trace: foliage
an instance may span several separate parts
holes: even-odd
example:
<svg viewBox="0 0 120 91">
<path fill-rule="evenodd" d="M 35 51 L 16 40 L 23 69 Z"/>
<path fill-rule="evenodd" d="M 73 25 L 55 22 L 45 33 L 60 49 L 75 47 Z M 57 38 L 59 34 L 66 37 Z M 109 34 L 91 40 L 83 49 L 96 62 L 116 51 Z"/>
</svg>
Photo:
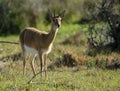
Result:
<svg viewBox="0 0 120 91">
<path fill-rule="evenodd" d="M 36 25 L 36 17 L 37 17 L 35 13 L 32 11 L 35 11 L 29 8 L 30 6 L 27 4 L 26 6 L 26 2 L 23 0 L 18 1 L 14 0 L 1 0 L 0 3 L 0 13 L 1 11 L 0 18 L 1 16 L 0 23 L 0 35 L 16 34 L 20 33 L 21 29 L 23 29 L 23 27 L 27 25 L 34 26 Z"/>
<path fill-rule="evenodd" d="M 39 23 L 43 23 L 48 24 L 50 21 L 48 13 L 48 9 L 51 9 L 53 12 L 55 9 L 56 13 L 60 12 L 65 9 L 66 11 L 66 13 L 64 19 L 63 19 L 65 23 L 71 24 L 72 23 L 87 23 L 96 20 L 98 21 L 103 19 L 102 16 L 102 12 L 98 12 L 100 11 L 98 7 L 97 9 L 96 7 L 100 5 L 98 4 L 101 3 L 101 0 L 95 1 L 97 0 L 75 0 L 77 1 L 69 0 L 50 0 L 52 1 L 46 0 L 25 0 L 27 1 L 22 0 L 18 1 L 14 0 L 1 0 L 0 3 L 0 13 L 1 11 L 0 17 L 2 17 L 0 21 L 0 34 L 3 35 L 11 33 L 11 34 L 15 34 L 20 32 L 20 30 L 26 26 L 31 26 L 33 27 L 38 26 Z M 120 1 L 115 0 L 114 8 L 116 13 L 119 14 L 119 4 L 116 3 Z M 97 3 L 97 6 L 96 5 Z"/>
<path fill-rule="evenodd" d="M 15 0 L 17 2 L 12 3 L 12 1 L 8 0 L 1 0 L 0 3 L 0 13 L 1 11 L 0 18 L 1 16 L 0 23 L 0 35 L 5 35 L 10 33 L 13 34 L 19 33 L 21 28 L 20 25 L 21 27 L 23 23 L 22 22 L 23 18 L 22 20 L 23 17 L 21 17 L 21 10 L 24 8 L 18 8 L 21 6 L 21 2 L 18 2 Z"/>
<path fill-rule="evenodd" d="M 94 47 L 94 48 L 99 47 L 108 48 L 112 50 L 116 50 L 120 49 L 119 47 L 120 43 L 119 41 L 120 39 L 119 33 L 120 23 L 119 18 L 120 18 L 118 9 L 119 11 L 120 7 L 119 9 L 120 4 L 116 2 L 118 2 L 119 1 L 108 0 L 104 0 L 96 2 L 95 8 L 96 6 L 97 10 L 96 12 L 93 8 L 94 12 L 94 14 L 91 14 L 91 18 L 95 21 L 91 23 L 89 29 L 89 34 L 88 43 Z M 97 20 L 102 21 L 102 25 L 101 23 L 102 26 L 100 27 L 96 26 L 98 25 L 95 23 L 99 21 Z M 116 6 L 117 4 L 117 8 Z M 94 18 L 95 17 L 97 18 Z"/>
<path fill-rule="evenodd" d="M 95 67 L 95 61 L 93 60 L 89 60 L 86 65 L 87 65 L 88 69 L 89 68 Z"/>
<path fill-rule="evenodd" d="M 25 27 L 28 26 L 34 27 L 38 26 L 39 23 L 43 23 L 48 24 L 50 21 L 48 13 L 48 9 L 51 9 L 49 10 L 54 11 L 55 9 L 56 13 L 58 13 L 62 11 L 62 10 L 66 10 L 66 13 L 64 19 L 63 18 L 64 22 L 71 24 L 69 23 L 73 23 L 78 20 L 79 20 L 80 16 L 80 11 L 81 5 L 83 1 L 79 0 L 75 1 L 71 0 L 55 0 L 57 1 L 51 0 L 52 1 L 46 0 L 22 0 L 18 1 L 14 0 L 1 0 L 0 3 L 0 13 L 1 11 L 0 18 L 1 16 L 0 25 L 0 35 L 17 34 Z"/>
</svg>

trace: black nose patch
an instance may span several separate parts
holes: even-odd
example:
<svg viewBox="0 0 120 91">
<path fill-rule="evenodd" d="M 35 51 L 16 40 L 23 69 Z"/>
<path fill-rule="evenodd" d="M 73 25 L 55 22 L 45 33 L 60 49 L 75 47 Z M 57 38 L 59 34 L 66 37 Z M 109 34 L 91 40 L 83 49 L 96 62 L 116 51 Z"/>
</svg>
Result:
<svg viewBox="0 0 120 91">
<path fill-rule="evenodd" d="M 57 23 L 58 29 L 60 27 L 59 23 L 58 25 Z"/>
</svg>

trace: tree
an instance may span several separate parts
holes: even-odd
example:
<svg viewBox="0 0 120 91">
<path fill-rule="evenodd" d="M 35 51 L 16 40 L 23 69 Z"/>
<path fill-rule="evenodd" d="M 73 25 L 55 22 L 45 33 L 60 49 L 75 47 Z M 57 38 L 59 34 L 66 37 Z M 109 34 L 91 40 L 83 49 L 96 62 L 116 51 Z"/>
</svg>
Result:
<svg viewBox="0 0 120 91">
<path fill-rule="evenodd" d="M 0 0 L 0 18 L 1 16 L 0 23 L 0 35 L 16 34 L 20 33 L 21 30 L 26 26 L 36 26 L 37 14 L 35 13 L 36 11 L 36 7 L 32 7 L 32 5 L 31 5 L 33 1 L 29 2 L 31 1 L 19 0 Z"/>
<path fill-rule="evenodd" d="M 20 7 L 22 4 L 23 3 L 22 0 L 20 1 L 22 2 L 19 2 L 15 0 L 11 1 L 12 0 L 1 0 L 0 3 L 0 18 L 1 16 L 0 23 L 0 35 L 15 34 L 19 33 L 22 25 L 23 25 L 23 18 L 21 14 L 23 8 L 21 7 Z M 19 7 L 20 9 L 17 8 Z"/>
<path fill-rule="evenodd" d="M 109 44 L 111 44 L 110 47 L 115 50 L 118 49 L 120 50 L 120 4 L 119 0 L 101 0 L 97 2 L 96 1 L 95 6 L 97 10 L 98 11 L 93 13 L 95 14 L 92 13 L 91 17 L 93 18 L 91 19 L 95 19 L 94 21 L 94 25 L 95 27 L 95 23 L 99 21 L 100 21 L 104 22 L 104 26 L 108 27 L 107 26 L 110 28 L 105 28 L 104 31 L 106 31 L 106 35 L 101 34 L 101 35 L 98 36 L 103 36 L 107 37 L 108 36 L 112 38 L 113 40 L 114 41 L 110 41 Z M 95 40 L 97 40 L 95 36 L 94 39 Z M 104 27 L 102 26 L 100 29 L 101 29 Z M 91 28 L 88 29 L 91 31 Z M 93 37 L 90 38 L 93 40 Z M 105 46 L 107 45 L 103 45 L 101 46 Z M 97 31 L 92 31 L 95 32 Z M 100 44 L 102 43 L 97 43 Z M 102 42 L 104 42 L 103 40 Z"/>
</svg>

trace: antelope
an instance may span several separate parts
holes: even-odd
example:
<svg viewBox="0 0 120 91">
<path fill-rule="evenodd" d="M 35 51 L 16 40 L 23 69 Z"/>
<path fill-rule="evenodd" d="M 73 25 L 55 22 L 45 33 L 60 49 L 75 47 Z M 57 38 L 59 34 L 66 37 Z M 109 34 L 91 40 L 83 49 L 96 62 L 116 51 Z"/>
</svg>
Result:
<svg viewBox="0 0 120 91">
<path fill-rule="evenodd" d="M 55 10 L 53 15 L 49 9 L 49 14 L 51 21 L 51 29 L 49 33 L 45 32 L 46 31 L 41 31 L 35 28 L 29 27 L 24 29 L 21 33 L 19 37 L 22 51 L 23 55 L 23 75 L 25 74 L 26 68 L 26 54 L 30 54 L 32 56 L 30 60 L 30 64 L 34 75 L 36 74 L 34 64 L 35 57 L 38 55 L 40 63 L 40 69 L 41 73 L 43 71 L 43 67 L 44 67 L 45 75 L 46 78 L 47 74 L 47 55 L 51 52 L 52 46 L 53 43 L 59 28 L 61 27 L 61 21 L 64 15 L 65 11 L 65 10 L 60 13 L 57 15 L 55 14 Z M 40 74 L 42 75 L 42 73 Z"/>
</svg>

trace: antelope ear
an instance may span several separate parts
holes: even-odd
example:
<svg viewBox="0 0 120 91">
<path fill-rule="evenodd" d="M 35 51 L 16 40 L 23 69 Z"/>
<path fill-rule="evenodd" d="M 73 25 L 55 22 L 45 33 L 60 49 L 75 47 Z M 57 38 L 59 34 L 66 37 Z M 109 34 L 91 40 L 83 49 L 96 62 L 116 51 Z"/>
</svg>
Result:
<svg viewBox="0 0 120 91">
<path fill-rule="evenodd" d="M 64 17 L 65 10 L 60 13 L 59 14 L 60 17 Z"/>
<path fill-rule="evenodd" d="M 50 17 L 51 21 L 53 17 L 53 16 L 51 11 L 49 10 L 51 9 L 48 9 L 48 13 Z"/>
</svg>

